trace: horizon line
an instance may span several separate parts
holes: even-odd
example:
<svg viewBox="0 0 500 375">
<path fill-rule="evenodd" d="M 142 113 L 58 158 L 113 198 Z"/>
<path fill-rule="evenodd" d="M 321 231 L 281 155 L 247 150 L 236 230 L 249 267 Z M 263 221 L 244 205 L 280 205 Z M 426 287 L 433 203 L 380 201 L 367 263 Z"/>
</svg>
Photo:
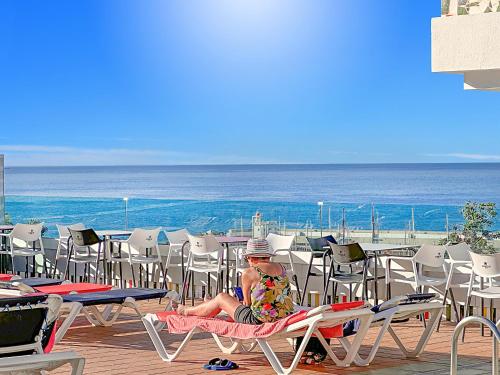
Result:
<svg viewBox="0 0 500 375">
<path fill-rule="evenodd" d="M 434 165 L 465 164 L 474 164 L 478 165 L 483 164 L 500 164 L 500 161 L 486 161 L 468 161 L 446 162 L 363 162 L 341 163 L 299 163 L 295 162 L 285 163 L 232 163 L 192 164 L 109 164 L 81 165 L 77 164 L 57 165 L 4 165 L 4 169 L 11 168 L 64 168 L 71 167 L 76 168 L 103 167 L 190 167 L 213 166 L 291 166 L 324 165 L 322 166 L 335 165 Z"/>
</svg>

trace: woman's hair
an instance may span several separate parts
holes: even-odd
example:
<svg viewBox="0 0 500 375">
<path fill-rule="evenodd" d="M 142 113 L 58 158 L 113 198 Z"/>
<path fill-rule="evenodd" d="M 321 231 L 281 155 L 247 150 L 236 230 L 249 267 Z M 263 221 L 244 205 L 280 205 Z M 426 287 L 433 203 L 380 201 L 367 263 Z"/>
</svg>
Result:
<svg viewBox="0 0 500 375">
<path fill-rule="evenodd" d="M 247 260 L 252 259 L 256 260 L 261 259 L 269 259 L 272 257 L 270 256 L 256 256 L 248 255 L 250 256 L 246 256 L 246 258 Z"/>
</svg>

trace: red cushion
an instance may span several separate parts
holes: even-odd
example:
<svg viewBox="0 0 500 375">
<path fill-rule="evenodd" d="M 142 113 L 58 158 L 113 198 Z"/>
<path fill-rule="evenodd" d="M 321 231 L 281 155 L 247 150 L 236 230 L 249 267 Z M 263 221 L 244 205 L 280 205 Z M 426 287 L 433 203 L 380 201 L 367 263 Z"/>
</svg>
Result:
<svg viewBox="0 0 500 375">
<path fill-rule="evenodd" d="M 320 328 L 319 330 L 325 339 L 326 338 L 332 338 L 343 337 L 343 325 L 337 325 L 337 326 L 326 328 Z"/>
<path fill-rule="evenodd" d="M 55 321 L 54 324 L 53 331 L 52 329 L 51 335 L 48 341 L 46 346 L 43 349 L 46 354 L 51 352 L 55 344 L 55 339 L 57 327 L 57 321 Z"/>
<path fill-rule="evenodd" d="M 365 301 L 354 301 L 350 302 L 346 302 L 333 304 L 331 306 L 332 311 L 341 311 L 353 309 L 361 307 L 365 305 Z"/>
<path fill-rule="evenodd" d="M 10 281 L 12 279 L 13 275 L 9 274 L 0 274 L 0 281 Z"/>
<path fill-rule="evenodd" d="M 363 301 L 354 301 L 352 302 L 347 302 L 332 304 L 331 307 L 332 311 L 343 311 L 347 310 L 354 309 L 364 306 L 365 302 Z M 343 325 L 338 325 L 337 326 L 326 328 L 318 329 L 325 338 L 330 338 L 343 337 Z"/>
<path fill-rule="evenodd" d="M 49 286 L 41 286 L 34 288 L 39 291 L 47 294 L 51 294 L 66 295 L 72 293 L 88 293 L 108 291 L 113 287 L 110 285 L 97 284 L 89 283 L 70 283 L 66 284 L 57 285 Z"/>
</svg>

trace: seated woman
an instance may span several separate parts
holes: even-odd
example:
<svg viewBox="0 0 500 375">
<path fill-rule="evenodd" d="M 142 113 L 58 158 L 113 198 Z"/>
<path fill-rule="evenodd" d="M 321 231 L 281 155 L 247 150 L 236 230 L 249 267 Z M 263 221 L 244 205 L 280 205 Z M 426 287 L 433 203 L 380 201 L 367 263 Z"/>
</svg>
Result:
<svg viewBox="0 0 500 375">
<path fill-rule="evenodd" d="M 285 269 L 281 264 L 270 261 L 273 254 L 266 240 L 250 240 L 243 254 L 250 266 L 241 275 L 242 290 L 244 299 L 242 303 L 232 296 L 226 293 L 220 293 L 215 298 L 208 300 L 197 306 L 189 307 L 180 304 L 176 311 L 181 315 L 190 316 L 213 317 L 223 311 L 233 318 L 235 322 L 250 324 L 261 324 L 265 322 L 272 322 L 278 319 L 283 318 L 293 313 L 290 283 Z"/>
</svg>

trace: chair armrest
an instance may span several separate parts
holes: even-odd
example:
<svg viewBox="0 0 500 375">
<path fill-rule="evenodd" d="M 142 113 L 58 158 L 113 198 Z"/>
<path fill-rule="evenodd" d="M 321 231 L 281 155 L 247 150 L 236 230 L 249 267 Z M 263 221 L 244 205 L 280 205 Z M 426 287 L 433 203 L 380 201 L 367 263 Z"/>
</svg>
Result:
<svg viewBox="0 0 500 375">
<path fill-rule="evenodd" d="M 472 265 L 472 261 L 456 261 L 449 259 L 447 259 L 447 263 L 454 265 Z"/>
<path fill-rule="evenodd" d="M 388 256 L 390 257 L 386 257 L 385 264 L 385 273 L 386 285 L 389 285 L 392 279 L 391 278 L 391 269 L 390 264 L 392 260 L 401 261 L 406 261 L 412 263 L 414 263 L 414 255 L 413 257 L 395 256 Z M 413 276 L 416 278 L 416 275 Z"/>
<path fill-rule="evenodd" d="M 0 233 L 0 237 L 10 237 L 11 234 L 9 233 Z"/>
<path fill-rule="evenodd" d="M 414 258 L 414 257 L 396 256 L 390 256 L 386 258 L 386 262 L 392 260 L 400 260 L 412 262 Z"/>
</svg>

